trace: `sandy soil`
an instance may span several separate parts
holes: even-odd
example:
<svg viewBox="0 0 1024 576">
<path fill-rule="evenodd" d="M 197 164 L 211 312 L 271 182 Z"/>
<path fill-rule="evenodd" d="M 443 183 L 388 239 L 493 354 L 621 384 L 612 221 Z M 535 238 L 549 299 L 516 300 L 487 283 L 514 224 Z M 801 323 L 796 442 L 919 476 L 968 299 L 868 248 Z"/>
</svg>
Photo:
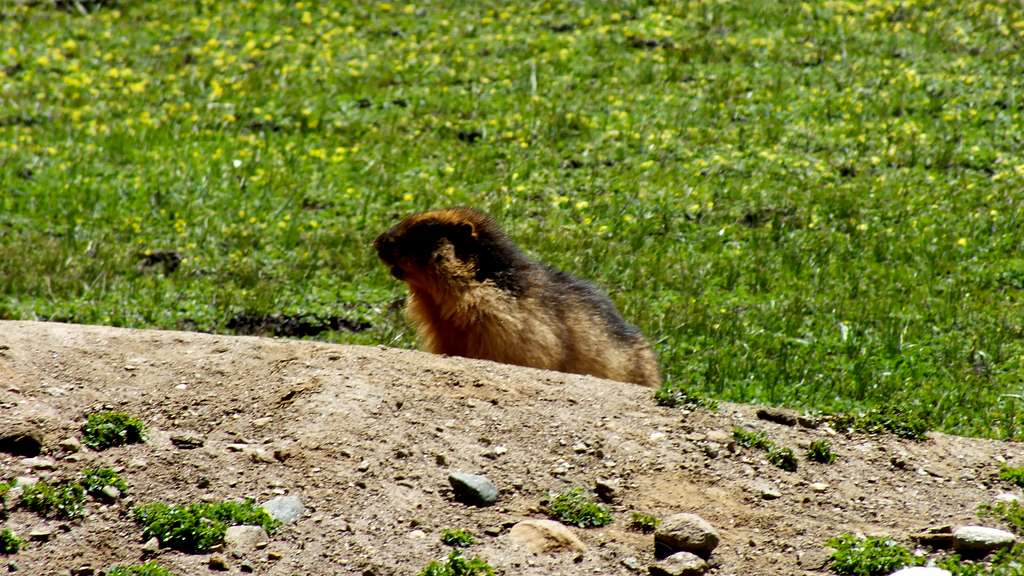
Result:
<svg viewBox="0 0 1024 576">
<path fill-rule="evenodd" d="M 27 322 L 0 322 L 0 431 L 27 424 L 45 434 L 44 452 L 57 460 L 56 470 L 29 470 L 20 457 L 0 453 L 0 478 L 28 475 L 62 478 L 96 465 L 115 467 L 132 488 L 128 498 L 112 506 L 90 501 L 87 517 L 71 522 L 44 520 L 17 508 L 3 523 L 23 536 L 37 528 L 54 528 L 56 537 L 0 559 L 0 567 L 15 562 L 19 574 L 64 574 L 83 565 L 102 570 L 116 563 L 138 563 L 143 557 L 141 530 L 130 518 L 130 506 L 157 500 L 179 504 L 205 499 L 255 498 L 259 502 L 280 494 L 298 495 L 308 508 L 304 517 L 273 534 L 267 547 L 240 558 L 228 556 L 229 573 L 377 575 L 413 574 L 448 551 L 437 539 L 442 527 L 465 527 L 478 535 L 468 554 L 484 557 L 503 575 L 643 574 L 654 560 L 653 536 L 627 529 L 631 511 L 663 516 L 690 511 L 708 520 L 721 534 L 711 575 L 825 574 L 826 539 L 844 532 L 891 535 L 901 540 L 928 526 L 977 522 L 976 507 L 1010 488 L 994 478 L 1001 461 L 1024 466 L 1021 445 L 932 434 L 923 442 L 855 436 L 757 420 L 754 407 L 724 404 L 716 412 L 657 407 L 649 389 L 597 379 L 394 349 L 329 345 L 314 342 Z M 509 541 L 508 530 L 519 519 L 544 517 L 540 503 L 547 493 L 575 485 L 590 488 L 600 478 L 620 481 L 614 523 L 601 529 L 574 529 L 588 551 L 533 555 Z M 103 407 L 126 411 L 146 421 L 152 430 L 148 443 L 67 455 L 57 444 L 79 434 L 85 415 Z M 713 441 L 746 424 L 800 453 L 812 439 L 829 438 L 840 458 L 831 466 L 801 460 L 797 473 L 787 473 L 767 463 L 762 452 Z M 487 475 L 502 491 L 497 505 L 480 509 L 455 502 L 446 477 L 454 470 Z M 178 574 L 206 574 L 209 556 L 162 550 L 155 558 Z M 179 448 L 170 439 L 186 434 L 202 440 L 201 448 Z M 762 498 L 767 486 L 778 490 L 780 498 Z"/>
</svg>

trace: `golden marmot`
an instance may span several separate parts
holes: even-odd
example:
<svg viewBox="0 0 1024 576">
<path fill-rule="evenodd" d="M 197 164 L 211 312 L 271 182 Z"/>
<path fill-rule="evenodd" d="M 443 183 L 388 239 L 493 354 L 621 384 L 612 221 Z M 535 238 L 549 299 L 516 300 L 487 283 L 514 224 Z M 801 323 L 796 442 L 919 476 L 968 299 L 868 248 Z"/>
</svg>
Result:
<svg viewBox="0 0 1024 576">
<path fill-rule="evenodd" d="M 373 246 L 396 278 L 407 283 L 411 292 L 406 311 L 425 345 L 431 352 L 594 376 L 655 387 L 661 383 L 654 353 L 638 329 L 624 321 L 610 300 L 593 285 L 534 261 L 521 252 L 489 216 L 467 207 L 423 212 L 409 216 L 376 239 Z"/>
</svg>

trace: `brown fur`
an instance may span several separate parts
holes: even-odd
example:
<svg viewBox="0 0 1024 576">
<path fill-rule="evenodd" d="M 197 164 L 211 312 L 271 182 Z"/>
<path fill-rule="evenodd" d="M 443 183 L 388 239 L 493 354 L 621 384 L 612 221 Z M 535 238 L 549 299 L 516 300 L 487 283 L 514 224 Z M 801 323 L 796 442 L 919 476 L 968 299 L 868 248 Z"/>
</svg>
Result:
<svg viewBox="0 0 1024 576">
<path fill-rule="evenodd" d="M 610 301 L 592 285 L 552 269 L 523 255 L 488 216 L 467 207 L 424 212 L 410 216 L 376 239 L 374 246 L 395 277 L 406 282 L 411 292 L 406 311 L 426 348 L 432 352 L 595 376 L 654 387 L 661 384 L 655 355 L 641 333 L 623 320 Z"/>
</svg>

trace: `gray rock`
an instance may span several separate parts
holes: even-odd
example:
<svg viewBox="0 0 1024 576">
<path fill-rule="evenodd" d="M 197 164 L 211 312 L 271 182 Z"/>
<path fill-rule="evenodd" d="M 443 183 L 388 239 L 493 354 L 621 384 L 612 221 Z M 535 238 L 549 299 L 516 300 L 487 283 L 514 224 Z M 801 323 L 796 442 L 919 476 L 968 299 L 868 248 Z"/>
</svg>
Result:
<svg viewBox="0 0 1024 576">
<path fill-rule="evenodd" d="M 119 489 L 114 486 L 109 485 L 104 487 L 100 490 L 103 499 L 109 502 L 114 502 L 120 499 L 122 494 Z"/>
<path fill-rule="evenodd" d="M 19 476 L 15 478 L 15 486 L 23 488 L 33 485 L 40 481 L 40 477 L 30 476 Z"/>
<path fill-rule="evenodd" d="M 142 547 L 142 551 L 143 555 L 149 555 L 158 554 L 160 547 L 160 542 L 158 538 L 154 536 L 145 542 Z"/>
<path fill-rule="evenodd" d="M 189 450 L 199 448 L 204 445 L 204 438 L 197 433 L 189 432 L 179 432 L 171 434 L 170 438 L 171 444 L 180 449 Z"/>
<path fill-rule="evenodd" d="M 498 498 L 498 489 L 486 476 L 469 474 L 458 472 L 449 473 L 449 481 L 454 491 L 455 499 L 468 504 L 479 506 L 488 506 L 494 504 Z"/>
<path fill-rule="evenodd" d="M 753 491 L 759 495 L 763 500 L 774 500 L 782 497 L 780 490 L 776 486 L 769 482 L 761 480 L 753 482 L 751 487 Z"/>
<path fill-rule="evenodd" d="M 731 433 L 720 429 L 714 429 L 706 432 L 706 440 L 721 444 L 728 444 L 734 441 Z"/>
<path fill-rule="evenodd" d="M 79 567 L 71 569 L 70 572 L 71 576 L 94 576 L 96 572 L 95 568 L 88 565 L 84 565 Z"/>
<path fill-rule="evenodd" d="M 997 502 L 1007 503 L 1020 502 L 1021 498 L 1019 495 L 1011 493 L 1002 493 L 998 495 L 993 499 Z"/>
<path fill-rule="evenodd" d="M 275 519 L 286 524 L 294 522 L 305 512 L 305 508 L 300 498 L 296 496 L 278 496 L 262 504 L 262 508 Z"/>
<path fill-rule="evenodd" d="M 829 485 L 823 482 L 815 482 L 810 485 L 811 490 L 816 493 L 823 493 L 829 489 Z"/>
<path fill-rule="evenodd" d="M 58 446 L 64 451 L 72 453 L 80 451 L 82 446 L 79 440 L 75 437 L 69 437 L 59 442 Z"/>
<path fill-rule="evenodd" d="M 649 567 L 649 573 L 653 576 L 698 576 L 704 573 L 708 569 L 708 565 L 703 559 L 696 555 L 689 552 L 678 552 Z"/>
<path fill-rule="evenodd" d="M 706 521 L 697 515 L 688 513 L 679 513 L 664 519 L 661 525 L 655 530 L 655 552 L 660 556 L 668 556 L 678 552 L 690 552 L 704 558 L 708 558 L 719 542 L 719 536 L 716 530 Z"/>
<path fill-rule="evenodd" d="M 54 536 L 55 533 L 53 529 L 49 528 L 38 528 L 29 532 L 28 536 L 31 541 L 36 541 L 45 542 L 51 540 Z"/>
<path fill-rule="evenodd" d="M 21 464 L 32 469 L 47 470 L 54 470 L 56 467 L 56 462 L 51 458 L 41 456 L 37 457 L 26 458 L 21 461 Z"/>
<path fill-rule="evenodd" d="M 937 567 L 919 567 L 910 567 L 901 569 L 891 574 L 890 576 L 952 576 L 951 572 Z"/>
<path fill-rule="evenodd" d="M 532 552 L 536 554 L 566 550 L 570 550 L 580 553 L 586 551 L 586 547 L 580 539 L 566 526 L 553 520 L 541 519 L 528 519 L 515 524 L 509 532 L 510 540 L 525 547 Z"/>
<path fill-rule="evenodd" d="M 776 408 L 759 408 L 756 412 L 756 418 L 788 426 L 795 426 L 797 423 L 798 414 L 794 411 Z"/>
<path fill-rule="evenodd" d="M 237 525 L 228 527 L 225 533 L 224 540 L 225 549 L 230 552 L 244 555 L 265 547 L 269 537 L 264 529 L 260 526 L 246 525 Z"/>
<path fill-rule="evenodd" d="M 1012 546 L 1016 540 L 1014 534 L 1003 530 L 980 526 L 962 526 L 953 531 L 953 547 L 955 551 L 965 556 L 975 557 L 982 556 L 994 551 Z"/>
<path fill-rule="evenodd" d="M 600 499 L 606 502 L 612 502 L 617 499 L 620 488 L 620 484 L 618 481 L 605 479 L 598 479 L 595 483 L 595 490 Z"/>
</svg>

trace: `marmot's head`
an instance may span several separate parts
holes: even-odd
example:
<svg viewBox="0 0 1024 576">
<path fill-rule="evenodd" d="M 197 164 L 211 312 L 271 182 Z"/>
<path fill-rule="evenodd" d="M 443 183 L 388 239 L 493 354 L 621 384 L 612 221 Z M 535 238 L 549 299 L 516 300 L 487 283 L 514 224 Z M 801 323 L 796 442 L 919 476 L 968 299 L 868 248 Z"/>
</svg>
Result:
<svg viewBox="0 0 1024 576">
<path fill-rule="evenodd" d="M 423 212 L 409 216 L 381 235 L 373 243 L 381 260 L 390 267 L 392 275 L 413 287 L 432 291 L 449 288 L 475 280 L 485 280 L 484 269 L 492 259 L 483 252 L 508 242 L 498 227 L 488 216 L 470 208 L 455 208 Z"/>
</svg>

